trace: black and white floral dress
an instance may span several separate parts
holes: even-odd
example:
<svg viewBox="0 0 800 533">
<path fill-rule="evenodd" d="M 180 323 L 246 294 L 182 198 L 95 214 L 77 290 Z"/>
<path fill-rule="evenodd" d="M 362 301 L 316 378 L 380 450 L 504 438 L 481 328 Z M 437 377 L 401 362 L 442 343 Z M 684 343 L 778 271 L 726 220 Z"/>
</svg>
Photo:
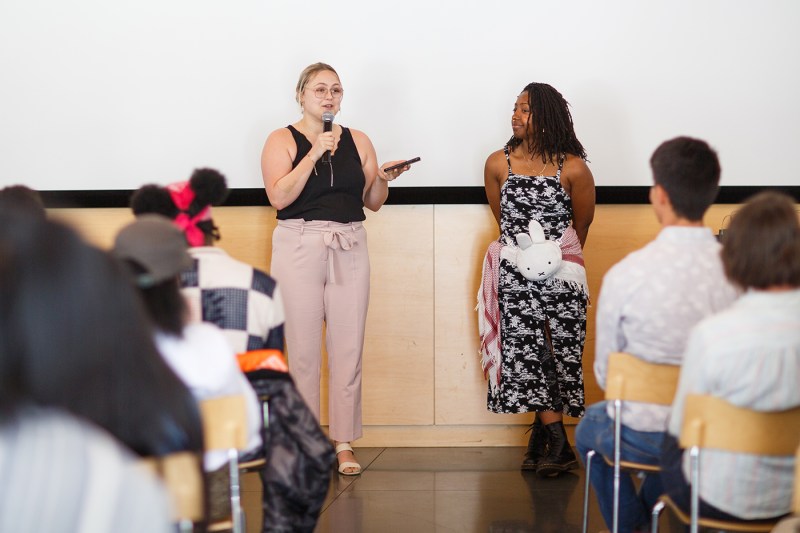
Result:
<svg viewBox="0 0 800 533">
<path fill-rule="evenodd" d="M 501 358 L 501 372 L 499 388 L 488 392 L 488 410 L 498 413 L 518 413 L 540 411 L 557 411 L 573 417 L 582 416 L 584 411 L 582 355 L 586 332 L 586 314 L 588 295 L 584 285 L 554 277 L 541 281 L 530 281 L 524 278 L 512 263 L 502 257 L 499 267 L 498 295 L 500 312 Z M 571 198 L 561 185 L 562 157 L 556 176 L 528 176 L 512 173 L 508 148 L 504 151 L 508 162 L 508 178 L 501 190 L 500 209 L 501 242 L 514 243 L 516 234 L 527 233 L 530 220 L 534 218 L 542 225 L 546 238 L 558 239 L 571 224 L 573 215 Z"/>
</svg>

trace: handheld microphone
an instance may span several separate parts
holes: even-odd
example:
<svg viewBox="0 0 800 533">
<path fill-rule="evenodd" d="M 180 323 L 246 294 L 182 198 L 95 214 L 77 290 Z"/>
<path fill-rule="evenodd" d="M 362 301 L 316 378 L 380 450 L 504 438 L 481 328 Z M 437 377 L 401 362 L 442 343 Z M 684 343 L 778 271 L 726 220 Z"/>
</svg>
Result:
<svg viewBox="0 0 800 533">
<path fill-rule="evenodd" d="M 323 124 L 323 132 L 328 132 L 332 131 L 332 127 L 335 116 L 333 113 L 327 111 L 322 114 Z M 322 163 L 331 163 L 331 151 L 327 149 L 324 153 L 322 157 Z"/>
</svg>

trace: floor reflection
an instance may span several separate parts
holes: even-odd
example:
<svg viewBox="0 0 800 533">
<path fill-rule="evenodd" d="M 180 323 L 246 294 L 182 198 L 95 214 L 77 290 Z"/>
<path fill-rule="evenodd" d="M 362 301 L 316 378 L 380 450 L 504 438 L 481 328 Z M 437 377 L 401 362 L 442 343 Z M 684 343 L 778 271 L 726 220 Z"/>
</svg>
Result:
<svg viewBox="0 0 800 533">
<path fill-rule="evenodd" d="M 538 478 L 535 473 L 520 472 L 519 464 L 524 450 L 520 448 L 372 448 L 356 450 L 359 459 L 366 467 L 363 474 L 355 479 L 336 475 L 315 532 L 406 532 L 547 533 L 581 531 L 583 472 L 577 471 L 552 479 Z M 590 530 L 596 531 L 604 528 L 596 505 L 590 507 Z"/>
</svg>

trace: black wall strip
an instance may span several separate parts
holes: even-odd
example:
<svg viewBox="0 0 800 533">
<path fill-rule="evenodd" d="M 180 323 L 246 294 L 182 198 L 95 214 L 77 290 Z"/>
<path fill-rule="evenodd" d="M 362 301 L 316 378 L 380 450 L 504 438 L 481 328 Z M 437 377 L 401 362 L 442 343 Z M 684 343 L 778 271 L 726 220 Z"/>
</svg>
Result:
<svg viewBox="0 0 800 533">
<path fill-rule="evenodd" d="M 390 189 L 387 205 L 451 204 L 483 204 L 487 203 L 483 187 L 398 187 Z M 97 190 L 65 191 L 40 191 L 46 206 L 52 208 L 92 208 L 127 207 L 133 190 Z M 596 204 L 648 204 L 649 187 L 641 186 L 599 186 L 596 190 Z M 716 203 L 721 204 L 736 204 L 744 202 L 747 198 L 762 190 L 778 190 L 793 196 L 796 202 L 800 202 L 800 186 L 733 186 L 721 187 Z M 224 205 L 229 206 L 249 206 L 268 205 L 268 201 L 264 190 L 260 188 L 232 189 Z"/>
</svg>

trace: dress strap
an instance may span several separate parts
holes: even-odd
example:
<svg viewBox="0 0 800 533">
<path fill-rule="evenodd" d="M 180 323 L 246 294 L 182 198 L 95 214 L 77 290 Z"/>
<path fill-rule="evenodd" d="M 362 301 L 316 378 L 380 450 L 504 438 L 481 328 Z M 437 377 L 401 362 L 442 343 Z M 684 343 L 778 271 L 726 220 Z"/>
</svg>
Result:
<svg viewBox="0 0 800 533">
<path fill-rule="evenodd" d="M 509 148 L 507 144 L 504 147 L 504 153 L 507 161 L 508 169 L 509 174 L 511 174 L 511 168 L 509 152 Z"/>
<path fill-rule="evenodd" d="M 559 156 L 558 167 L 556 178 L 560 178 L 560 175 L 562 171 L 566 156 L 567 155 L 563 154 Z"/>
</svg>

